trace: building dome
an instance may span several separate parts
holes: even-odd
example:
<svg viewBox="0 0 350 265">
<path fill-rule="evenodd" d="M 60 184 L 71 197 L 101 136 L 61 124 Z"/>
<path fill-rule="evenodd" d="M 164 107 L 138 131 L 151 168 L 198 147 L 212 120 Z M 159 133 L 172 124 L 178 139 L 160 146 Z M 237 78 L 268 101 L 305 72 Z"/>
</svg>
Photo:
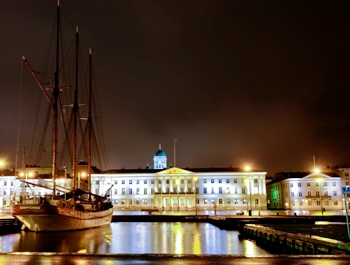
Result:
<svg viewBox="0 0 350 265">
<path fill-rule="evenodd" d="M 161 151 L 163 150 L 158 150 L 155 154 L 154 156 L 166 156 L 165 152 Z"/>
<path fill-rule="evenodd" d="M 159 145 L 159 149 L 155 154 L 153 159 L 154 163 L 154 169 L 162 169 L 167 168 L 167 160 L 166 153 L 161 150 L 161 145 Z"/>
</svg>

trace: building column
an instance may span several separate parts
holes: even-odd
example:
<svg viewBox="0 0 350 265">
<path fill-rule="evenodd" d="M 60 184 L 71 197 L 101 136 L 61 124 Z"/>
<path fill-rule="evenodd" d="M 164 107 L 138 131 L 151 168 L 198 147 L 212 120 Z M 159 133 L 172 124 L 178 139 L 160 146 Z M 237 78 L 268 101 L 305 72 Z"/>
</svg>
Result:
<svg viewBox="0 0 350 265">
<path fill-rule="evenodd" d="M 262 188 L 262 194 L 265 195 L 266 193 L 266 181 L 264 177 L 262 180 L 262 186 L 263 190 Z"/>
</svg>

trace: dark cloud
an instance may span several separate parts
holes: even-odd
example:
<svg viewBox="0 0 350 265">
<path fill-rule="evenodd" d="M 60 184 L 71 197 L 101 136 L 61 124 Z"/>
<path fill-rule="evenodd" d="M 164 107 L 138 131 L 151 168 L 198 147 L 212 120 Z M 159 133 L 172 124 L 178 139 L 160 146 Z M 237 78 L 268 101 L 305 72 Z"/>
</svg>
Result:
<svg viewBox="0 0 350 265">
<path fill-rule="evenodd" d="M 277 171 L 308 170 L 313 162 L 313 154 L 320 163 L 333 165 L 349 162 L 349 115 L 347 93 L 349 86 L 349 6 L 347 2 L 321 1 L 96 1 L 61 1 L 62 9 L 74 26 L 78 25 L 84 44 L 93 49 L 97 82 L 100 87 L 100 99 L 103 103 L 103 117 L 110 168 L 146 166 L 146 162 L 152 164 L 153 155 L 161 142 L 169 160 L 173 162 L 173 138 L 177 138 L 177 165 L 182 167 L 237 166 L 250 162 L 254 168 L 265 170 L 272 175 Z M 54 20 L 55 1 L 40 0 L 30 1 L 13 0 L 2 3 L 0 22 L 3 55 L 0 64 L 0 80 L 2 103 L 0 152 L 1 156 L 15 157 L 20 73 L 20 58 L 24 53 L 37 68 L 42 65 Z"/>
</svg>

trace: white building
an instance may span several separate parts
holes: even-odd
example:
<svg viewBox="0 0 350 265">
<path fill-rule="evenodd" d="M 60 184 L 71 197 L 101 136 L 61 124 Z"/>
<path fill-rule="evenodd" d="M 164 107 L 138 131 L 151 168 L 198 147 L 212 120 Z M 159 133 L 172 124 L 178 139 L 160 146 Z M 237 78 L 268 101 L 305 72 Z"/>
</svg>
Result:
<svg viewBox="0 0 350 265">
<path fill-rule="evenodd" d="M 218 210 L 235 210 L 239 211 L 256 210 L 267 210 L 266 193 L 266 172 L 256 171 L 247 172 L 242 169 L 230 167 L 226 168 L 187 168 L 167 167 L 167 158 L 160 145 L 153 158 L 155 168 L 110 170 L 91 174 L 91 192 L 101 195 L 109 194 L 110 198 L 116 209 L 150 209 L 177 210 L 212 209 L 216 206 Z M 50 194 L 52 191 L 43 187 L 53 188 L 50 168 L 28 167 L 20 171 L 18 178 L 38 185 L 30 187 L 12 176 L 8 179 L 2 178 L 0 194 L 4 196 L 3 206 L 10 206 L 11 199 L 18 201 L 24 193 L 27 197 L 41 195 Z M 68 190 L 73 186 L 71 177 L 66 178 L 66 172 L 62 169 L 56 182 L 56 187 L 59 191 Z M 87 169 L 82 164 L 78 169 L 78 178 Z M 86 179 L 80 178 L 78 185 L 86 189 Z"/>
<path fill-rule="evenodd" d="M 344 209 L 344 197 L 342 193 L 343 181 L 341 177 L 337 174 L 332 172 L 324 173 L 296 172 L 282 172 L 276 174 L 274 180 L 267 184 L 268 209 L 274 210 L 274 209 L 297 210 L 336 210 L 340 210 Z"/>
<path fill-rule="evenodd" d="M 238 168 L 187 168 L 183 169 L 175 167 L 166 168 L 166 154 L 162 151 L 160 146 L 153 159 L 154 163 L 154 169 L 127 169 L 111 170 L 97 174 L 92 174 L 92 192 L 102 195 L 109 189 L 110 198 L 115 207 L 122 209 L 139 209 L 154 208 L 168 210 L 178 210 L 211 209 L 216 206 L 219 209 L 227 209 L 243 211 L 246 210 L 264 210 L 267 208 L 266 199 L 266 184 L 265 182 L 266 172 L 254 171 L 248 172 Z"/>
</svg>

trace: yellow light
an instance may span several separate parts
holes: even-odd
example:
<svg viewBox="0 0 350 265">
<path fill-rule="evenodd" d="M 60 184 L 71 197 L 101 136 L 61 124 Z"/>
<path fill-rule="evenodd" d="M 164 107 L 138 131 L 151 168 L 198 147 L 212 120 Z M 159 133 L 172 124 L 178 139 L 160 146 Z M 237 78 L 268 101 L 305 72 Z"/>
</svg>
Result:
<svg viewBox="0 0 350 265">
<path fill-rule="evenodd" d="M 179 179 L 176 179 L 176 183 L 178 186 L 180 182 Z"/>
<path fill-rule="evenodd" d="M 197 177 L 194 177 L 194 178 L 195 183 L 198 179 Z"/>
<path fill-rule="evenodd" d="M 250 166 L 246 166 L 245 169 L 246 171 L 250 171 L 251 170 Z"/>
<path fill-rule="evenodd" d="M 81 176 L 84 177 L 86 176 L 86 172 L 81 172 Z"/>
<path fill-rule="evenodd" d="M 34 175 L 33 172 L 29 172 L 28 175 L 30 177 L 32 177 Z"/>
<path fill-rule="evenodd" d="M 249 185 L 249 179 L 245 179 L 244 181 L 246 185 Z"/>
<path fill-rule="evenodd" d="M 314 169 L 314 173 L 320 173 L 320 169 L 316 168 Z"/>
<path fill-rule="evenodd" d="M 0 167 L 3 167 L 5 163 L 3 162 L 5 161 L 0 160 Z"/>
<path fill-rule="evenodd" d="M 25 174 L 24 172 L 20 172 L 19 175 L 20 176 L 22 177 L 26 175 Z"/>
</svg>

